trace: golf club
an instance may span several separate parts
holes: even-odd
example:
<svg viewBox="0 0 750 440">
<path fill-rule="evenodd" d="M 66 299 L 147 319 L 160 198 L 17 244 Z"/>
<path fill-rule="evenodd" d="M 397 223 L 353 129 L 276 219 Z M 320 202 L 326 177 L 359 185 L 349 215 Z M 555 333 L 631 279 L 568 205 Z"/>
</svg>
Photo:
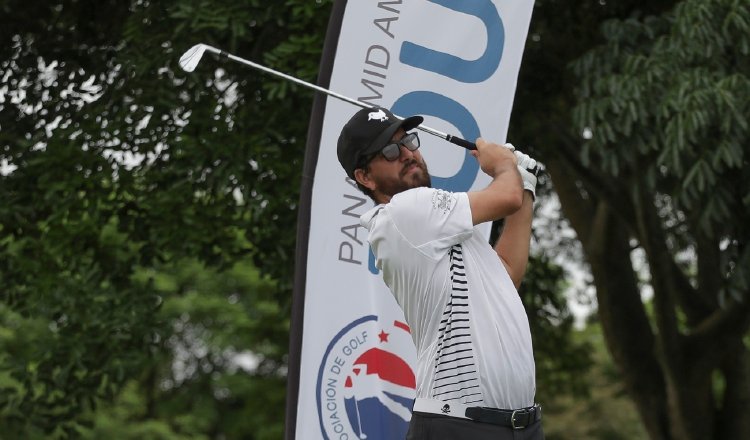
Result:
<svg viewBox="0 0 750 440">
<path fill-rule="evenodd" d="M 234 55 L 222 50 L 206 44 L 197 44 L 190 48 L 180 57 L 179 62 L 181 68 L 187 72 L 193 72 L 201 60 L 206 51 L 210 52 L 225 58 L 238 62 L 267 73 L 290 81 L 300 85 L 357 106 L 368 109 L 375 107 L 316 85 L 248 60 Z M 466 140 L 434 129 L 420 124 L 417 129 L 443 139 L 454 144 L 470 150 L 476 150 L 476 145 Z M 533 172 L 538 175 L 543 167 L 539 164 Z M 506 147 L 515 150 L 511 144 L 506 144 Z"/>
</svg>

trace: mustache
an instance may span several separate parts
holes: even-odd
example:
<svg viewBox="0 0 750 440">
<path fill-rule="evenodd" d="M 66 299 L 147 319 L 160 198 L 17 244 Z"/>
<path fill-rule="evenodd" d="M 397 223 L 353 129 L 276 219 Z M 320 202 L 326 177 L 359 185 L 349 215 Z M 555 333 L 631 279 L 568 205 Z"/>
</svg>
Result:
<svg viewBox="0 0 750 440">
<path fill-rule="evenodd" d="M 401 176 L 405 175 L 410 167 L 413 165 L 415 165 L 421 169 L 424 169 L 423 165 L 415 159 L 412 159 L 405 163 L 405 164 L 401 172 Z"/>
</svg>

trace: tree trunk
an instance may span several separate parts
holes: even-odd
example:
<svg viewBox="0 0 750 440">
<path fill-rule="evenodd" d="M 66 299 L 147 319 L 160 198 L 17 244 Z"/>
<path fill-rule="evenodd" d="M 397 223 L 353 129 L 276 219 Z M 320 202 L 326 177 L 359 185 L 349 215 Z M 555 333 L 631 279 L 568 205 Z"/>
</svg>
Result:
<svg viewBox="0 0 750 440">
<path fill-rule="evenodd" d="M 717 414 L 716 423 L 716 439 L 750 439 L 750 356 L 744 342 L 740 340 L 735 344 L 735 348 L 729 352 L 721 367 L 721 371 L 725 379 L 724 395 L 721 400 L 721 407 Z"/>
<path fill-rule="evenodd" d="M 653 333 L 644 308 L 630 258 L 629 236 L 626 225 L 616 217 L 605 203 L 598 202 L 591 196 L 583 197 L 570 171 L 557 161 L 548 167 L 565 214 L 576 231 L 591 269 L 597 294 L 598 312 L 607 346 L 624 379 L 628 393 L 633 399 L 646 429 L 652 439 L 670 439 L 670 428 L 667 410 L 665 384 L 661 369 L 655 358 L 656 351 Z M 594 215 L 580 215 L 586 212 L 591 212 L 594 206 Z"/>
<path fill-rule="evenodd" d="M 684 365 L 684 370 L 668 375 L 667 388 L 670 422 L 674 432 L 672 438 L 688 440 L 703 440 L 714 439 L 712 429 L 714 416 L 712 392 L 711 375 L 696 372 L 688 360 Z"/>
<path fill-rule="evenodd" d="M 701 291 L 700 286 L 686 293 L 680 290 L 689 285 L 673 260 L 653 206 L 641 201 L 631 220 L 638 220 L 638 225 L 628 224 L 622 217 L 623 205 L 614 209 L 577 180 L 575 171 L 562 162 L 553 160 L 548 162 L 548 169 L 565 214 L 578 236 L 592 273 L 598 301 L 598 313 L 608 349 L 622 375 L 628 392 L 635 404 L 650 438 L 657 440 L 703 440 L 750 439 L 750 355 L 742 340 L 746 319 L 737 319 L 738 324 L 730 332 L 728 323 L 714 325 L 711 321 L 720 321 L 727 312 L 717 307 L 713 312 L 715 317 L 702 319 L 703 324 L 695 325 L 702 315 L 685 322 L 679 300 L 684 300 L 684 294 L 710 296 L 713 292 Z M 637 277 L 630 258 L 634 233 L 646 251 L 654 294 L 654 317 L 650 318 L 643 304 Z M 700 327 L 717 327 L 724 325 L 723 330 L 705 331 Z M 716 376 L 721 376 L 725 383 L 724 387 Z"/>
</svg>

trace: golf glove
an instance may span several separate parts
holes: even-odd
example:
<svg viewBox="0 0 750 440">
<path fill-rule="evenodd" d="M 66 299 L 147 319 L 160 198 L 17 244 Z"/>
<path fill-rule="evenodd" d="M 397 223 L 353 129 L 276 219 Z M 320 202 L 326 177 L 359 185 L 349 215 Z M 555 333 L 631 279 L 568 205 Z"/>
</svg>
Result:
<svg viewBox="0 0 750 440">
<path fill-rule="evenodd" d="M 524 189 L 531 192 L 533 199 L 536 199 L 535 190 L 537 182 L 536 172 L 537 170 L 537 161 L 529 156 L 516 150 L 514 153 L 516 155 L 518 164 L 518 169 L 523 181 Z"/>
</svg>

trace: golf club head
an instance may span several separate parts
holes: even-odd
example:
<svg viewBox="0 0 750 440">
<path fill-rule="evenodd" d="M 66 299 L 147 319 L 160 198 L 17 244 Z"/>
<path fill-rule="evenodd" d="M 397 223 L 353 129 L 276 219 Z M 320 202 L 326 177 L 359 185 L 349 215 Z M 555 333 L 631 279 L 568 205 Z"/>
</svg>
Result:
<svg viewBox="0 0 750 440">
<path fill-rule="evenodd" d="M 179 60 L 179 64 L 182 69 L 187 72 L 193 72 L 203 56 L 206 50 L 212 51 L 218 53 L 218 51 L 210 46 L 203 44 L 197 44 L 189 49 L 181 56 Z"/>
</svg>

